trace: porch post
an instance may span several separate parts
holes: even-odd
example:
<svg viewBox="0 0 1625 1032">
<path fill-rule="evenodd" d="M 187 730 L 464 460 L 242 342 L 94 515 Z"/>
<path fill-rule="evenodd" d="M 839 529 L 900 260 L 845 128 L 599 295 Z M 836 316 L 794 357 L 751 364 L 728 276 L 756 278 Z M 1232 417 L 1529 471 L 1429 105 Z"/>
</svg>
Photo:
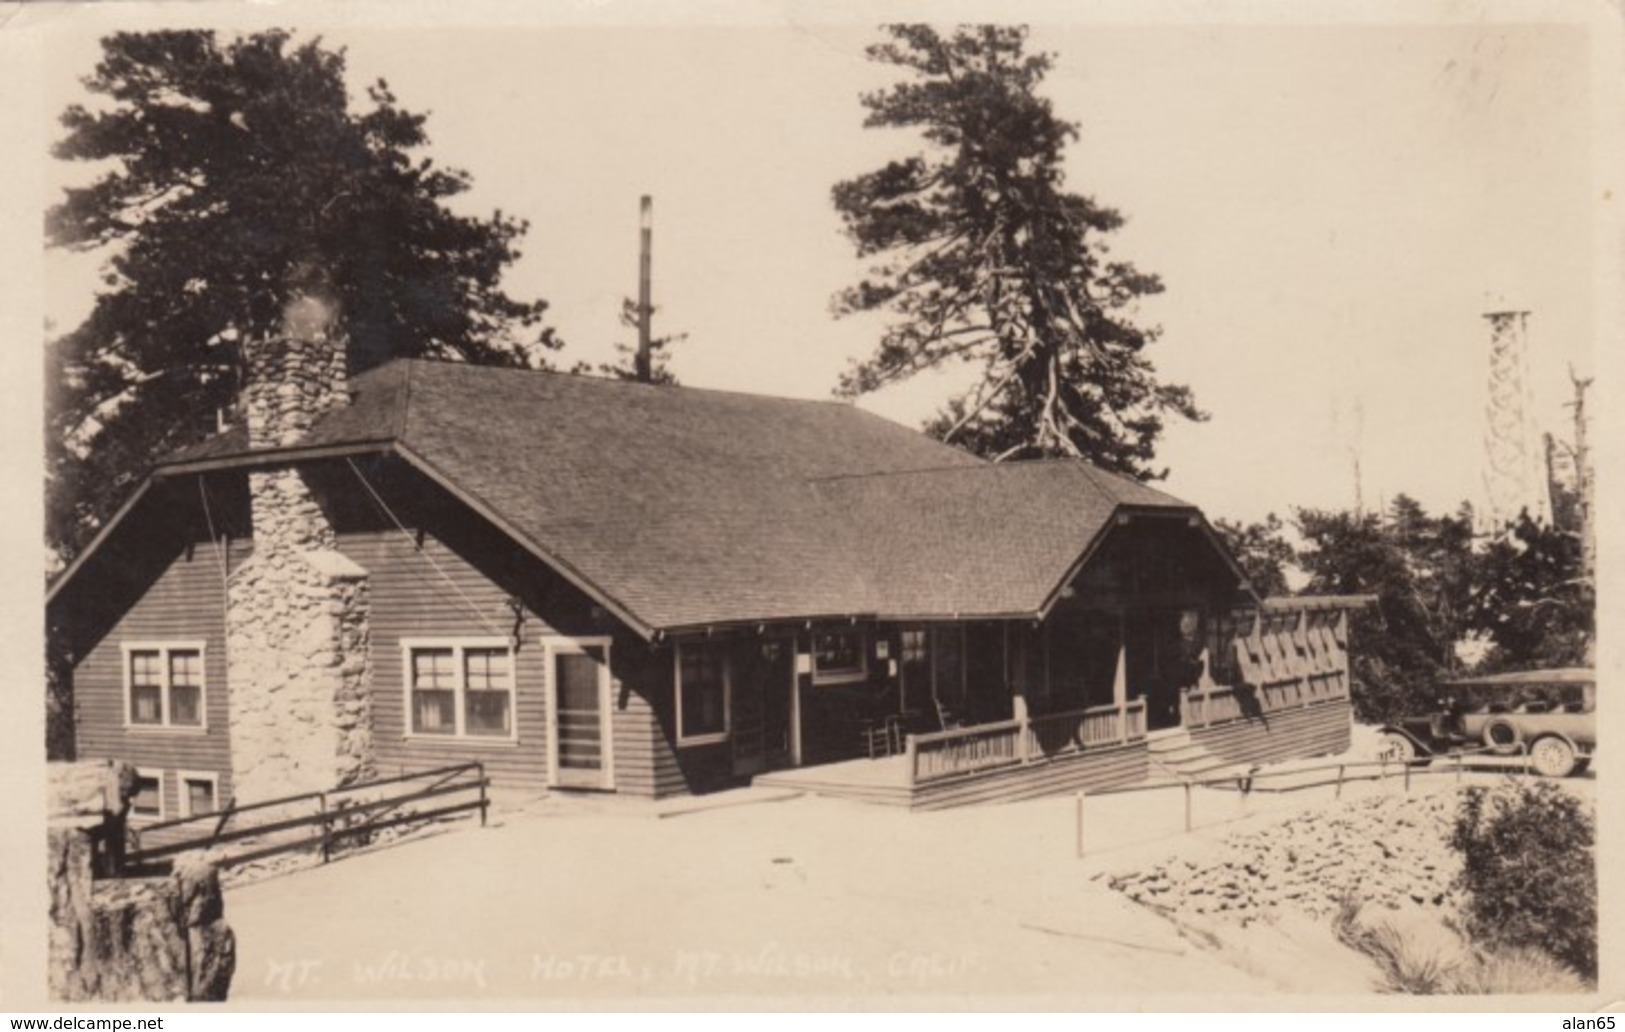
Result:
<svg viewBox="0 0 1625 1032">
<path fill-rule="evenodd" d="M 792 767 L 799 768 L 802 764 L 802 728 L 799 659 L 799 636 L 792 635 L 790 643 L 791 659 L 790 666 L 791 688 L 790 701 L 790 746 Z"/>
<path fill-rule="evenodd" d="M 1126 643 L 1120 642 L 1117 658 L 1113 684 L 1113 697 L 1117 712 L 1119 742 L 1126 742 L 1128 735 L 1128 725 L 1126 713 L 1127 700 L 1126 667 Z"/>
</svg>

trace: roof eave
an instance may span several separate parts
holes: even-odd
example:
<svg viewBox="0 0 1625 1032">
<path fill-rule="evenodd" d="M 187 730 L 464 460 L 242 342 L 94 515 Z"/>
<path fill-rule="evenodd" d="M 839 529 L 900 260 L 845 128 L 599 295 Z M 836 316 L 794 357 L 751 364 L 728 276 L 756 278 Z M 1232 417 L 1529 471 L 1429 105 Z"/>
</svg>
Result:
<svg viewBox="0 0 1625 1032">
<path fill-rule="evenodd" d="M 136 490 L 118 509 L 87 544 L 47 587 L 45 599 L 47 606 L 51 605 L 93 555 L 97 552 L 140 501 L 154 484 L 155 478 L 150 475 L 141 482 Z"/>
<path fill-rule="evenodd" d="M 393 437 L 384 436 L 329 444 L 288 446 L 264 449 L 241 450 L 207 458 L 158 463 L 153 469 L 152 476 L 156 478 L 231 469 L 248 469 L 292 462 L 370 454 L 387 451 L 395 441 Z"/>
<path fill-rule="evenodd" d="M 887 622 L 890 618 L 871 612 L 835 612 L 837 613 L 805 614 L 759 618 L 729 618 L 706 621 L 692 621 L 679 624 L 663 624 L 653 629 L 655 638 L 667 638 L 697 636 L 755 628 L 759 630 L 791 628 L 807 629 L 819 626 L 870 624 L 880 622 Z"/>
<path fill-rule="evenodd" d="M 605 609 L 645 640 L 653 641 L 657 633 L 655 626 L 639 617 L 580 571 L 506 519 L 491 505 L 463 488 L 426 458 L 399 440 L 393 443 L 392 452 L 484 518 Z"/>
</svg>

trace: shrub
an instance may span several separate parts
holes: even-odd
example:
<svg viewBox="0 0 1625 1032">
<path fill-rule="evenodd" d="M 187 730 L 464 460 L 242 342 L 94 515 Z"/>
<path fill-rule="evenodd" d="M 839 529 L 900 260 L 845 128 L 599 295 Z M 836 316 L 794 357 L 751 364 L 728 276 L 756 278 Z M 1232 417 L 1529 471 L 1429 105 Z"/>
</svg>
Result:
<svg viewBox="0 0 1625 1032">
<path fill-rule="evenodd" d="M 1495 793 L 1477 786 L 1465 792 L 1449 843 L 1464 859 L 1458 884 L 1466 891 L 1465 931 L 1496 951 L 1524 947 L 1542 950 L 1589 980 L 1595 980 L 1597 968 L 1597 878 L 1593 852 L 1594 824 L 1577 799 L 1552 782 L 1542 781 Z"/>
</svg>

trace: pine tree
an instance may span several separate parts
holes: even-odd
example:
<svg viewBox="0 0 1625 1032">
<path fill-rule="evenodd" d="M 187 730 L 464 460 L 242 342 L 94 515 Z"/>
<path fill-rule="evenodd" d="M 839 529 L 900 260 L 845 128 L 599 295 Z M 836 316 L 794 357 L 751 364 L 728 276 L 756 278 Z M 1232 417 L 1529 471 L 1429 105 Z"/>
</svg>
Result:
<svg viewBox="0 0 1625 1032">
<path fill-rule="evenodd" d="M 1105 237 L 1124 223 L 1119 212 L 1064 188 L 1063 149 L 1078 136 L 1077 125 L 1057 117 L 1039 90 L 1052 57 L 1027 53 L 1024 27 L 965 25 L 946 35 L 927 25 L 890 25 L 887 40 L 867 48 L 870 58 L 905 70 L 905 81 L 863 97 L 867 127 L 918 130 L 928 149 L 836 185 L 833 200 L 860 257 L 874 260 L 869 276 L 836 298 L 838 314 L 883 310 L 893 316 L 876 351 L 847 372 L 839 389 L 850 396 L 872 391 L 928 368 L 966 362 L 980 369 L 972 390 L 952 402 L 929 429 L 936 435 L 992 457 L 1075 455 L 1140 479 L 1163 475 L 1151 466 L 1165 414 L 1203 420 L 1189 388 L 1161 382 L 1145 352 L 1159 332 L 1132 321 L 1138 299 L 1162 291 L 1159 279 L 1109 257 Z"/>
<path fill-rule="evenodd" d="M 542 323 L 546 303 L 513 299 L 500 287 L 503 270 L 517 259 L 527 224 L 497 212 L 485 219 L 454 214 L 445 202 L 470 189 L 470 175 L 423 157 L 426 117 L 401 108 L 383 80 L 373 85 L 357 110 L 345 83 L 345 53 L 274 30 L 223 41 L 210 31 L 118 33 L 103 39 L 101 61 L 83 83 L 94 101 L 66 108 L 57 158 L 111 164 L 92 184 L 70 190 L 47 215 L 47 239 L 52 246 L 103 253 L 103 287 L 84 323 L 48 343 L 48 534 L 60 559 L 70 558 L 129 492 L 154 457 L 206 435 L 237 390 L 240 349 L 274 332 L 297 277 L 314 272 L 335 291 L 357 372 L 393 356 L 428 356 L 504 365 L 541 365 L 559 342 Z"/>
</svg>

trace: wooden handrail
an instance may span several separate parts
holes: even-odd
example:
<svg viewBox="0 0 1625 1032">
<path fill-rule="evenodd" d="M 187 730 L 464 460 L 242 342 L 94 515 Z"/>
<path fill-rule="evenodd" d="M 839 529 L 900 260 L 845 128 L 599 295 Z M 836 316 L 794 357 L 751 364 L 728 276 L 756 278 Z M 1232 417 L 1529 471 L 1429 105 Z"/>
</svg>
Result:
<svg viewBox="0 0 1625 1032">
<path fill-rule="evenodd" d="M 1089 749 L 1141 740 L 1145 733 L 1146 699 L 1140 696 L 1121 705 L 1111 703 L 1025 718 L 1011 719 L 938 732 L 908 735 L 905 740 L 905 767 L 910 786 L 937 779 L 1020 765 L 1043 762 Z M 1039 738 L 1052 729 L 1072 729 L 1063 743 L 1046 750 Z M 987 742 L 986 754 L 951 757 L 957 749 L 969 750 Z M 1104 735 L 1098 727 L 1091 733 L 1084 729 L 1100 723 L 1103 718 L 1111 724 Z"/>
<path fill-rule="evenodd" d="M 969 725 L 947 730 L 909 735 L 920 745 L 929 745 L 964 738 L 980 737 L 1003 730 L 1017 730 L 1023 725 L 1020 719 L 1012 719 L 984 724 Z"/>
<path fill-rule="evenodd" d="M 483 825 L 489 801 L 483 763 L 475 761 L 356 784 L 326 793 L 305 793 L 233 808 L 226 815 L 238 818 L 244 813 L 316 799 L 319 808 L 314 812 L 225 830 L 223 818 L 212 834 L 133 850 L 125 859 L 133 865 L 196 849 L 211 848 L 308 826 L 320 826 L 321 835 L 274 844 L 247 854 L 228 855 L 222 862 L 230 864 L 318 845 L 324 862 L 329 858 L 330 844 L 337 839 L 360 833 L 365 827 L 380 828 L 478 807 Z M 427 778 L 439 778 L 428 787 L 361 801 L 342 807 L 328 807 L 327 802 L 336 793 L 364 793 L 376 788 Z M 392 817 L 388 813 L 405 804 L 454 793 L 478 791 L 478 800 Z M 205 814 L 146 826 L 140 830 L 149 835 L 154 831 L 173 828 L 197 820 L 220 818 L 219 814 Z M 361 827 L 335 828 L 335 823 L 363 818 Z M 474 773 L 474 780 L 458 780 L 464 773 Z"/>
</svg>

